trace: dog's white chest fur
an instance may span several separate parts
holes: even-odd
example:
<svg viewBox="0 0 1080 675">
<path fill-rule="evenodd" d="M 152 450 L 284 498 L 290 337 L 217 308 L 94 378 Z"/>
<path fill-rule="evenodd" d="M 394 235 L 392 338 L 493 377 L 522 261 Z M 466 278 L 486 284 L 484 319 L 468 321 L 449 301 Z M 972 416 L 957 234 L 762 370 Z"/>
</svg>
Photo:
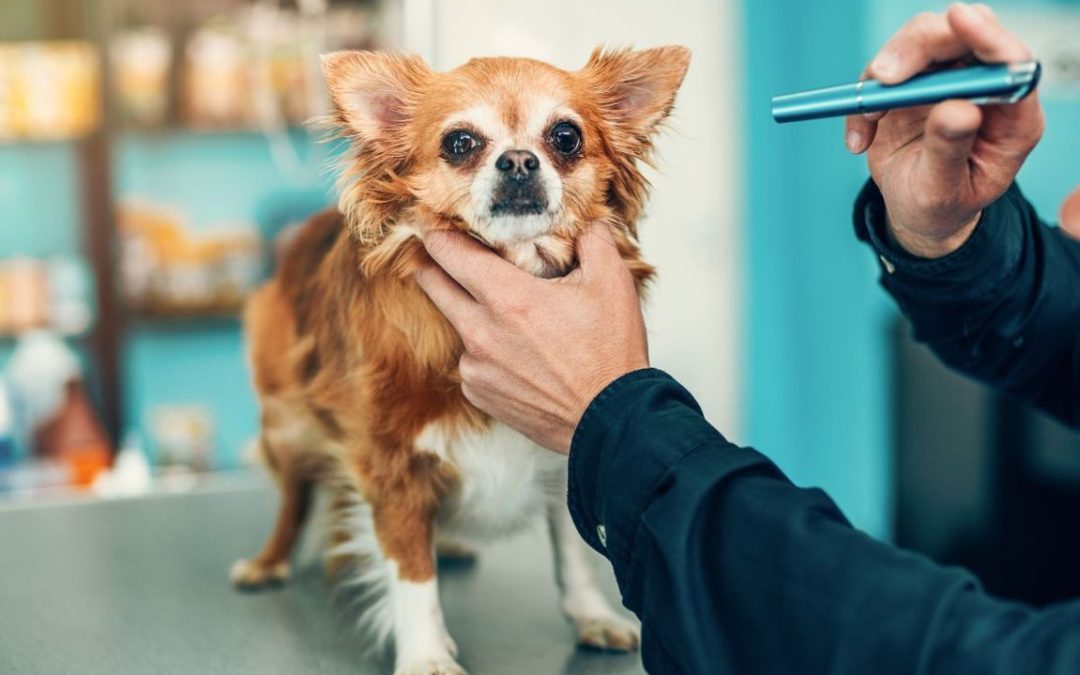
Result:
<svg viewBox="0 0 1080 675">
<path fill-rule="evenodd" d="M 458 485 L 445 501 L 439 515 L 439 527 L 449 533 L 473 539 L 489 539 L 518 531 L 532 518 L 541 513 L 552 500 L 562 498 L 566 488 L 566 459 L 542 448 L 512 429 L 497 423 L 487 430 L 451 434 L 443 423 L 432 423 L 425 428 L 415 442 L 417 450 L 435 454 L 455 468 L 460 478 Z"/>
</svg>

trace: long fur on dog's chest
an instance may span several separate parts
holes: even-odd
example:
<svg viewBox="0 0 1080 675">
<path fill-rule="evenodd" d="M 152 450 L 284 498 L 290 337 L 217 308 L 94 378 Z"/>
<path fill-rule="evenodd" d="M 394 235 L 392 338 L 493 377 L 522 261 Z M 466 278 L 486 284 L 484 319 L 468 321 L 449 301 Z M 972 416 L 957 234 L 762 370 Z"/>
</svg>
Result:
<svg viewBox="0 0 1080 675">
<path fill-rule="evenodd" d="M 445 498 L 439 512 L 439 526 L 444 532 L 472 539 L 485 540 L 519 531 L 530 519 L 542 513 L 551 501 L 560 498 L 565 491 L 566 459 L 539 447 L 525 437 L 504 425 L 496 423 L 485 429 L 454 432 L 445 423 L 433 422 L 426 426 L 414 444 L 418 452 L 431 452 L 454 468 L 458 478 L 453 489 Z"/>
</svg>

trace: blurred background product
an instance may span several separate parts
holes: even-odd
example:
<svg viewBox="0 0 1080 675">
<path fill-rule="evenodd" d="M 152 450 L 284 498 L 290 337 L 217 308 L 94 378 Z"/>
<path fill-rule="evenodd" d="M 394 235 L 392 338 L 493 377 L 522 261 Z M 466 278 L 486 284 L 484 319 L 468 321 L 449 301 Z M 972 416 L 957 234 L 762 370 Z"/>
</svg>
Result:
<svg viewBox="0 0 1080 675">
<path fill-rule="evenodd" d="M 80 41 L 0 43 L 0 139 L 59 139 L 79 137 L 90 132 L 101 123 L 101 82 L 98 52 L 92 43 Z"/>
<path fill-rule="evenodd" d="M 172 45 L 168 32 L 158 27 L 147 26 L 120 31 L 113 37 L 109 48 L 114 86 L 115 103 L 123 123 L 138 127 L 149 128 L 162 126 L 166 121 L 169 99 L 169 84 L 172 67 Z"/>
<path fill-rule="evenodd" d="M 152 411 L 153 422 L 152 435 L 157 452 L 157 463 L 165 467 L 183 467 L 198 471 L 207 469 L 211 466 L 212 436 L 213 427 L 211 414 L 204 406 L 159 406 Z"/>
<path fill-rule="evenodd" d="M 120 283 L 129 310 L 145 315 L 170 316 L 234 316 L 239 312 L 248 293 L 254 289 L 263 272 L 262 245 L 260 234 L 254 224 L 216 226 L 203 232 L 194 232 L 175 211 L 162 206 L 129 200 L 119 204 L 118 221 L 120 252 Z"/>
<path fill-rule="evenodd" d="M 3 262 L 0 272 L 4 282 L 0 282 L 4 291 L 3 315 L 0 324 L 10 333 L 17 333 L 46 325 L 49 320 L 48 283 L 45 267 L 41 262 L 27 258 L 14 258 Z"/>
<path fill-rule="evenodd" d="M 0 379 L 0 493 L 7 488 L 6 482 L 7 474 L 17 461 L 14 431 L 14 415 L 6 385 L 3 379 Z"/>
<path fill-rule="evenodd" d="M 93 319 L 92 300 L 93 290 L 89 272 L 78 258 L 58 255 L 46 260 L 24 257 L 0 259 L 0 335 L 14 335 L 40 327 L 50 327 L 63 335 L 79 335 L 90 329 Z"/>
<path fill-rule="evenodd" d="M 125 435 L 124 440 L 114 459 L 111 469 L 99 473 L 92 485 L 95 494 L 104 497 L 132 497 L 142 495 L 151 491 L 153 484 L 152 468 L 146 453 L 139 432 L 130 429 Z"/>
<path fill-rule="evenodd" d="M 42 473 L 50 484 L 54 481 L 58 471 L 64 475 L 63 483 L 85 488 L 92 484 L 97 475 L 109 465 L 111 452 L 109 439 L 90 400 L 78 356 L 54 331 L 39 329 L 22 333 L 4 371 L 4 379 L 10 389 L 14 439 L 22 448 L 22 456 L 50 469 Z M 7 469 L 14 470 L 14 463 Z"/>
</svg>

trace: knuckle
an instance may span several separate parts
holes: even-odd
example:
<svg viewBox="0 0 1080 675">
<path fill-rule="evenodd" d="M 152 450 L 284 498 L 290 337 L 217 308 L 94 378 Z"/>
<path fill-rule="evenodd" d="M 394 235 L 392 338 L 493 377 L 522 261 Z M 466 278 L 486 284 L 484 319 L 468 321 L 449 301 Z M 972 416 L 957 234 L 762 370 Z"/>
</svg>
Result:
<svg viewBox="0 0 1080 675">
<path fill-rule="evenodd" d="M 519 301 L 508 303 L 506 310 L 507 314 L 517 319 L 528 319 L 531 314 L 531 305 L 525 302 Z"/>
<path fill-rule="evenodd" d="M 480 372 L 479 363 L 467 354 L 460 359 L 458 367 L 460 377 L 463 383 L 474 384 L 478 381 Z"/>
<path fill-rule="evenodd" d="M 502 316 L 512 319 L 527 319 L 531 312 L 530 304 L 518 296 L 494 301 L 491 306 L 493 311 Z"/>
<path fill-rule="evenodd" d="M 491 332 L 488 328 L 481 326 L 475 326 L 469 330 L 462 337 L 464 345 L 468 353 L 478 358 L 483 357 L 489 354 L 492 341 Z"/>
<path fill-rule="evenodd" d="M 461 386 L 462 395 L 471 403 L 474 405 L 478 405 L 478 399 L 476 391 L 469 383 L 463 382 Z"/>
</svg>

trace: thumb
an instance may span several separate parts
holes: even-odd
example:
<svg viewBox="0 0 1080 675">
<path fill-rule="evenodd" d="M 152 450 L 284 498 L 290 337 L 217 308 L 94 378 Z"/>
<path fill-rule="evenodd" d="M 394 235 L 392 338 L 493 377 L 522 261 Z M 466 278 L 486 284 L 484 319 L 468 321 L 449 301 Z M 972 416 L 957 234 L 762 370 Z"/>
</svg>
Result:
<svg viewBox="0 0 1080 675">
<path fill-rule="evenodd" d="M 1080 239 L 1080 187 L 1077 187 L 1066 199 L 1062 206 L 1060 214 L 1060 227 L 1067 234 L 1075 239 Z"/>
<path fill-rule="evenodd" d="M 927 185 L 933 190 L 953 190 L 967 178 L 968 160 L 982 121 L 982 113 L 976 105 L 965 101 L 953 100 L 942 103 L 932 109 L 926 122 L 921 167 Z"/>
</svg>

